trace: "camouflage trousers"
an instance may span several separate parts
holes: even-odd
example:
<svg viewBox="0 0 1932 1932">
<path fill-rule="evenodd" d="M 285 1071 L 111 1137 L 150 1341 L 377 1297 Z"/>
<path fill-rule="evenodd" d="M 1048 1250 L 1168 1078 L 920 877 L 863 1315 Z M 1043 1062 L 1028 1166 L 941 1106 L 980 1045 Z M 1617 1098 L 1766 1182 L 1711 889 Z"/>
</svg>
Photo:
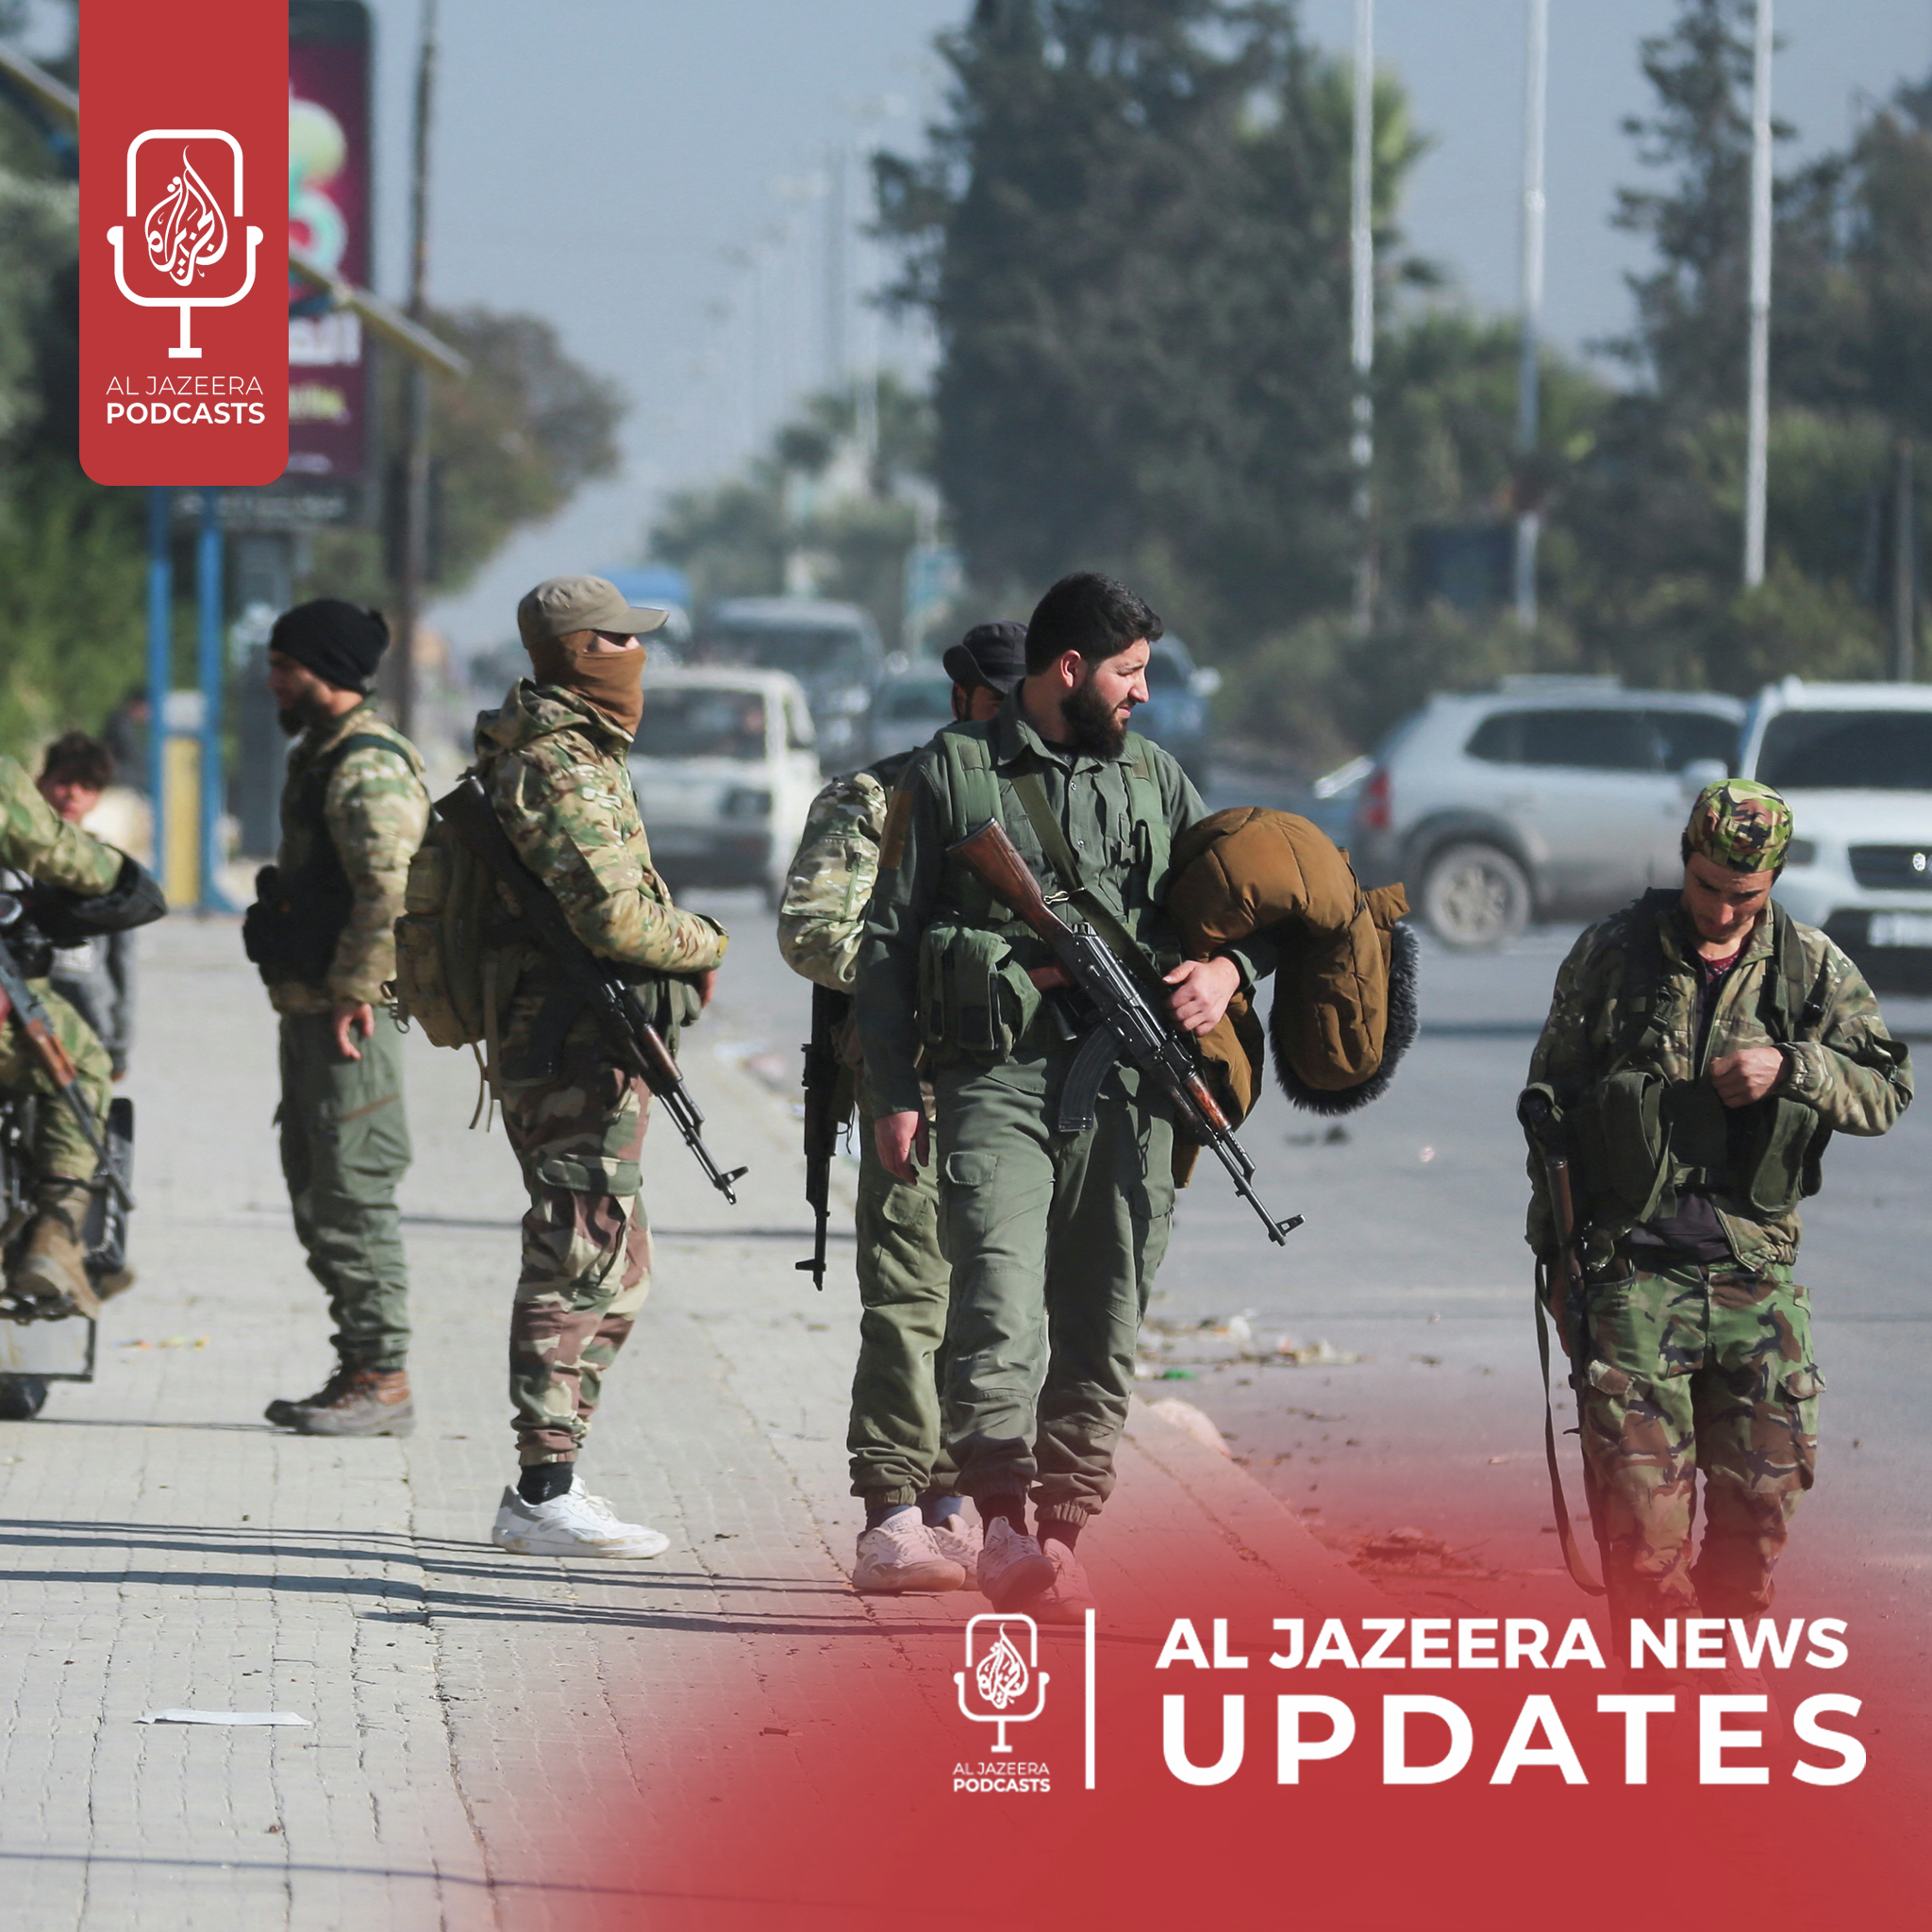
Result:
<svg viewBox="0 0 1932 1932">
<path fill-rule="evenodd" d="M 0 1093 L 40 1095 L 45 1103 L 35 1109 L 33 1158 L 42 1178 L 92 1179 L 98 1161 L 70 1108 L 42 1066 L 21 1028 L 10 1018 L 0 1024 Z M 108 1051 L 81 1014 L 44 979 L 29 983 L 44 1006 L 54 1036 L 75 1064 L 78 1091 L 103 1136 L 111 1091 L 112 1070 Z"/>
<path fill-rule="evenodd" d="M 1589 1284 L 1587 1358 L 1581 1383 L 1582 1436 L 1612 1617 L 1752 1616 L 1770 1607 L 1773 1572 L 1801 1495 L 1813 1482 L 1820 1375 L 1812 1355 L 1807 1298 L 1784 1266 L 1758 1274 L 1691 1264 L 1641 1270 L 1622 1253 Z M 1698 1470 L 1704 1476 L 1705 1523 L 1696 1562 L 1689 1561 Z"/>
<path fill-rule="evenodd" d="M 853 1380 L 847 1439 L 853 1493 L 882 1503 L 913 1504 L 929 1491 L 951 1492 L 954 1465 L 941 1441 L 940 1394 L 944 1379 L 950 1272 L 938 1244 L 938 1174 L 930 1164 L 913 1184 L 901 1183 L 886 1171 L 876 1153 L 872 1098 L 862 1088 L 858 1111 L 859 1167 L 856 1221 L 858 1277 L 861 1307 L 859 1349 Z"/>
<path fill-rule="evenodd" d="M 652 1241 L 641 1199 L 639 1163 L 650 1096 L 644 1082 L 609 1065 L 591 1045 L 567 1047 L 558 1077 L 501 1083 L 506 1129 L 520 1160 L 531 1205 L 522 1223 L 522 1264 L 510 1319 L 509 1390 L 522 1466 L 575 1460 L 601 1395 L 603 1379 L 628 1336 L 650 1290 Z"/>
</svg>

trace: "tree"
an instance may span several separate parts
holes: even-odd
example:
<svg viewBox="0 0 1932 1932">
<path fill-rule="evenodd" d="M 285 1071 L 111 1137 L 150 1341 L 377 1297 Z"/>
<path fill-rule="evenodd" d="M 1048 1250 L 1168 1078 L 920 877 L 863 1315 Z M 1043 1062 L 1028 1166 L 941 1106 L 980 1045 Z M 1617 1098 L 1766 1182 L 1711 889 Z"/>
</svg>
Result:
<svg viewBox="0 0 1932 1932">
<path fill-rule="evenodd" d="M 1269 0 L 979 0 L 966 26 L 939 42 L 953 83 L 923 158 L 877 158 L 883 228 L 903 250 L 898 299 L 929 309 L 941 338 L 935 470 L 974 578 L 995 591 L 1034 591 L 1074 565 L 1110 566 L 1136 576 L 1195 636 L 1223 650 L 1346 596 L 1349 572 L 1348 177 L 1350 92 L 1338 69 L 1301 42 L 1291 7 Z M 1400 179 L 1417 151 L 1393 89 L 1378 98 L 1377 205 L 1384 241 Z"/>
</svg>

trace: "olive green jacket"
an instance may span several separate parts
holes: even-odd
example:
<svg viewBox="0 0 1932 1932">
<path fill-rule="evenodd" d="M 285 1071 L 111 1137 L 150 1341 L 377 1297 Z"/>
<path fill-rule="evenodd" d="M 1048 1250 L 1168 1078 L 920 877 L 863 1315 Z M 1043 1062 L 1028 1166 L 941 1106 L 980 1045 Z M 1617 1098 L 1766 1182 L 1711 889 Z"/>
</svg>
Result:
<svg viewBox="0 0 1932 1932">
<path fill-rule="evenodd" d="M 1887 1035 L 1875 997 L 1854 964 L 1824 933 L 1792 922 L 1805 986 L 1817 989 L 1823 1013 L 1784 1049 L 1789 1065 L 1774 1094 L 1809 1106 L 1834 1132 L 1870 1137 L 1886 1133 L 1908 1106 L 1913 1091 L 1907 1047 Z M 1625 960 L 1634 946 L 1646 942 L 1639 922 L 1652 917 L 1641 901 L 1589 928 L 1576 942 L 1558 974 L 1547 1021 L 1532 1056 L 1529 1079 L 1553 1088 L 1559 1107 L 1574 1107 L 1609 1073 L 1624 1034 Z M 1773 921 L 1761 918 L 1724 982 L 1703 1058 L 1694 1060 L 1701 974 L 1694 961 L 1695 937 L 1679 908 L 1657 922 L 1664 976 L 1655 994 L 1655 1047 L 1644 1059 L 1670 1082 L 1704 1082 L 1711 1060 L 1745 1048 L 1774 1043 L 1759 1016 L 1766 974 L 1773 965 Z M 1797 1212 L 1762 1218 L 1733 1193 L 1713 1189 L 1711 1202 L 1739 1262 L 1753 1269 L 1793 1259 L 1801 1234 Z M 1528 1241 L 1540 1254 L 1550 1255 L 1557 1245 L 1541 1164 L 1532 1158 Z M 1591 1229 L 1585 1249 L 1591 1261 L 1602 1262 L 1631 1224 L 1612 1222 Z"/>
</svg>

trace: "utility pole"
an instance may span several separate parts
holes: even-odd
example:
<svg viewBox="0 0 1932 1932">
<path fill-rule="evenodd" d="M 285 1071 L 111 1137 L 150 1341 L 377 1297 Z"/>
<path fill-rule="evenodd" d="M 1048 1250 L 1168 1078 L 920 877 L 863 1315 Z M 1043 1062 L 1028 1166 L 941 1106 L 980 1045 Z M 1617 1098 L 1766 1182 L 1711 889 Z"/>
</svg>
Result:
<svg viewBox="0 0 1932 1932">
<path fill-rule="evenodd" d="M 1371 387 L 1374 355 L 1374 310 L 1373 207 L 1374 116 L 1374 0 L 1355 0 L 1354 109 L 1351 220 L 1353 423 L 1351 455 L 1355 472 L 1354 510 L 1361 547 L 1357 578 L 1355 623 L 1357 633 L 1366 636 L 1372 629 L 1375 598 L 1375 565 L 1373 491 L 1374 418 Z"/>
<path fill-rule="evenodd" d="M 1546 105 L 1548 70 L 1548 0 L 1526 0 L 1526 32 L 1521 242 L 1521 361 L 1519 376 L 1518 445 L 1525 486 L 1534 491 L 1533 463 L 1539 441 L 1541 323 L 1544 283 Z M 1519 508 L 1515 554 L 1515 609 L 1520 624 L 1527 630 L 1538 622 L 1537 557 L 1541 517 L 1539 505 L 1533 501 Z"/>
<path fill-rule="evenodd" d="M 417 692 L 415 640 L 426 568 L 429 484 L 428 414 L 429 399 L 426 373 L 418 358 L 410 358 L 404 374 L 404 440 L 397 613 L 395 707 L 399 727 L 407 736 L 414 733 Z M 419 325 L 425 320 L 427 289 L 429 154 L 437 44 L 437 0 L 422 0 L 421 38 L 415 96 L 411 166 L 408 317 Z"/>
<path fill-rule="evenodd" d="M 824 238 L 824 387 L 836 395 L 844 387 L 848 365 L 847 335 L 850 302 L 848 187 L 850 157 L 841 145 L 828 153 Z"/>
<path fill-rule="evenodd" d="M 1911 441 L 1902 435 L 1895 443 L 1894 461 L 1892 561 L 1893 565 L 1892 604 L 1893 627 L 1892 677 L 1899 682 L 1912 682 L 1915 669 L 1917 621 L 1916 606 L 1917 566 L 1915 537 L 1914 455 Z"/>
<path fill-rule="evenodd" d="M 1768 440 L 1768 365 L 1773 229 L 1772 75 L 1774 45 L 1774 0 L 1757 0 L 1753 95 L 1749 301 L 1750 323 L 1743 580 L 1746 589 L 1759 586 L 1765 575 Z"/>
</svg>

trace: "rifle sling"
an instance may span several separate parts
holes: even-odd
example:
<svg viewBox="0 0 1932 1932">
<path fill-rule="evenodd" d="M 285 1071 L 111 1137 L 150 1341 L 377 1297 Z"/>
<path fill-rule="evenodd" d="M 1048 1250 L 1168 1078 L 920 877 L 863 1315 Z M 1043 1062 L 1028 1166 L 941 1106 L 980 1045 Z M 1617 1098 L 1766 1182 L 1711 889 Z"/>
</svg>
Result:
<svg viewBox="0 0 1932 1932">
<path fill-rule="evenodd" d="M 1605 1595 L 1605 1587 L 1591 1574 L 1574 1535 L 1557 1453 L 1550 1390 L 1550 1351 L 1545 1302 L 1549 1279 L 1545 1265 L 1540 1260 L 1537 1265 L 1535 1299 L 1538 1341 L 1544 1398 L 1544 1444 L 1554 1516 L 1566 1566 L 1574 1582 L 1590 1596 Z"/>
</svg>

